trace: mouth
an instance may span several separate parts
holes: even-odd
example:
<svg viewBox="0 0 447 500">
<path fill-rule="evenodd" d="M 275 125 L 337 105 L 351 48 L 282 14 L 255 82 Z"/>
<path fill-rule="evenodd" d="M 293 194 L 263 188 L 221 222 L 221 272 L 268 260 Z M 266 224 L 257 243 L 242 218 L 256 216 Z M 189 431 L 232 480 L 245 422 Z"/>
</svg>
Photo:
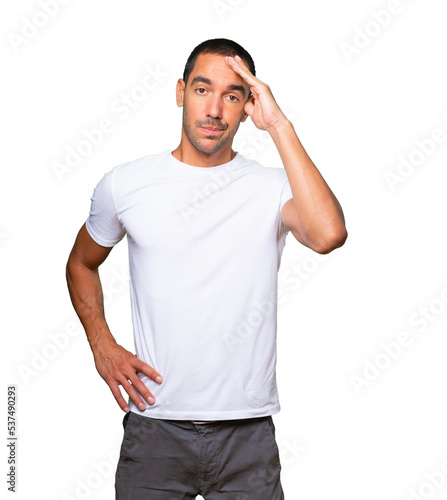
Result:
<svg viewBox="0 0 447 500">
<path fill-rule="evenodd" d="M 205 132 L 209 134 L 217 134 L 223 131 L 223 129 L 211 127 L 201 127 L 201 129 Z"/>
</svg>

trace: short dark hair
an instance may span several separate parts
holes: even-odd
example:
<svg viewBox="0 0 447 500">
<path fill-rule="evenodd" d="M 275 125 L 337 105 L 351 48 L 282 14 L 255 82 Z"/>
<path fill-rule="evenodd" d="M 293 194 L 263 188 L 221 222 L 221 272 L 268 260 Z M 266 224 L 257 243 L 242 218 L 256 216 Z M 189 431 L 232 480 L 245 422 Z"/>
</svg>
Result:
<svg viewBox="0 0 447 500">
<path fill-rule="evenodd" d="M 201 54 L 213 54 L 225 56 L 232 56 L 239 55 L 240 58 L 248 64 L 250 72 L 255 76 L 255 67 L 254 62 L 250 54 L 239 44 L 231 40 L 223 38 L 217 38 L 204 41 L 194 48 L 187 60 L 183 74 L 183 79 L 186 85 L 190 74 L 194 66 L 198 56 Z"/>
</svg>

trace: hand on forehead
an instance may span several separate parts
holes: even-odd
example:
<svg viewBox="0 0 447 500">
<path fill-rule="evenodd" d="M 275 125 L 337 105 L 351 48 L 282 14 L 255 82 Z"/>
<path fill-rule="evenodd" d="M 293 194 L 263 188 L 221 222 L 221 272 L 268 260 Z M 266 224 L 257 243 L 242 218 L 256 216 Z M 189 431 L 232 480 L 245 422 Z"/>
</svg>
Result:
<svg viewBox="0 0 447 500">
<path fill-rule="evenodd" d="M 255 86 L 258 80 L 250 71 L 246 63 L 237 55 L 234 57 L 230 56 L 226 56 L 225 60 L 228 66 L 244 80 L 248 85 L 251 91 L 253 86 Z"/>
</svg>

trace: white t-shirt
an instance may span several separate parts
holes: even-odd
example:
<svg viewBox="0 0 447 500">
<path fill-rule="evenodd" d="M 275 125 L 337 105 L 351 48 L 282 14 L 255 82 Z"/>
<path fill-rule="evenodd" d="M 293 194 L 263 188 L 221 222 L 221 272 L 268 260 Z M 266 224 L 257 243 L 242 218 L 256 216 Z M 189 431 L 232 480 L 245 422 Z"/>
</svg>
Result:
<svg viewBox="0 0 447 500">
<path fill-rule="evenodd" d="M 101 246 L 112 247 L 127 234 L 128 244 L 132 316 L 137 357 L 155 368 L 165 378 L 160 385 L 139 372 L 140 377 L 157 399 L 142 412 L 129 400 L 130 411 L 155 418 L 207 420 L 239 419 L 272 415 L 280 411 L 276 382 L 277 276 L 287 232 L 279 217 L 282 205 L 293 196 L 284 168 L 265 167 L 238 154 L 230 162 L 212 167 L 196 167 L 181 162 L 166 151 L 117 166 L 105 175 L 95 188 L 86 227 L 92 238 Z"/>
</svg>

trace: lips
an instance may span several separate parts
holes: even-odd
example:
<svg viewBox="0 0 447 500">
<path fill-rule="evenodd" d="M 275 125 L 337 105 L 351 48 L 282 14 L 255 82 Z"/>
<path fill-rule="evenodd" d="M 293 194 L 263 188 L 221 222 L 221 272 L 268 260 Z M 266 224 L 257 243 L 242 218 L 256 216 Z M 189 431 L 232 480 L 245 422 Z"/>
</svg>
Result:
<svg viewBox="0 0 447 500">
<path fill-rule="evenodd" d="M 219 132 L 223 131 L 223 129 L 210 127 L 200 127 L 207 133 L 211 133 L 211 134 L 215 133 L 219 133 Z"/>
</svg>

